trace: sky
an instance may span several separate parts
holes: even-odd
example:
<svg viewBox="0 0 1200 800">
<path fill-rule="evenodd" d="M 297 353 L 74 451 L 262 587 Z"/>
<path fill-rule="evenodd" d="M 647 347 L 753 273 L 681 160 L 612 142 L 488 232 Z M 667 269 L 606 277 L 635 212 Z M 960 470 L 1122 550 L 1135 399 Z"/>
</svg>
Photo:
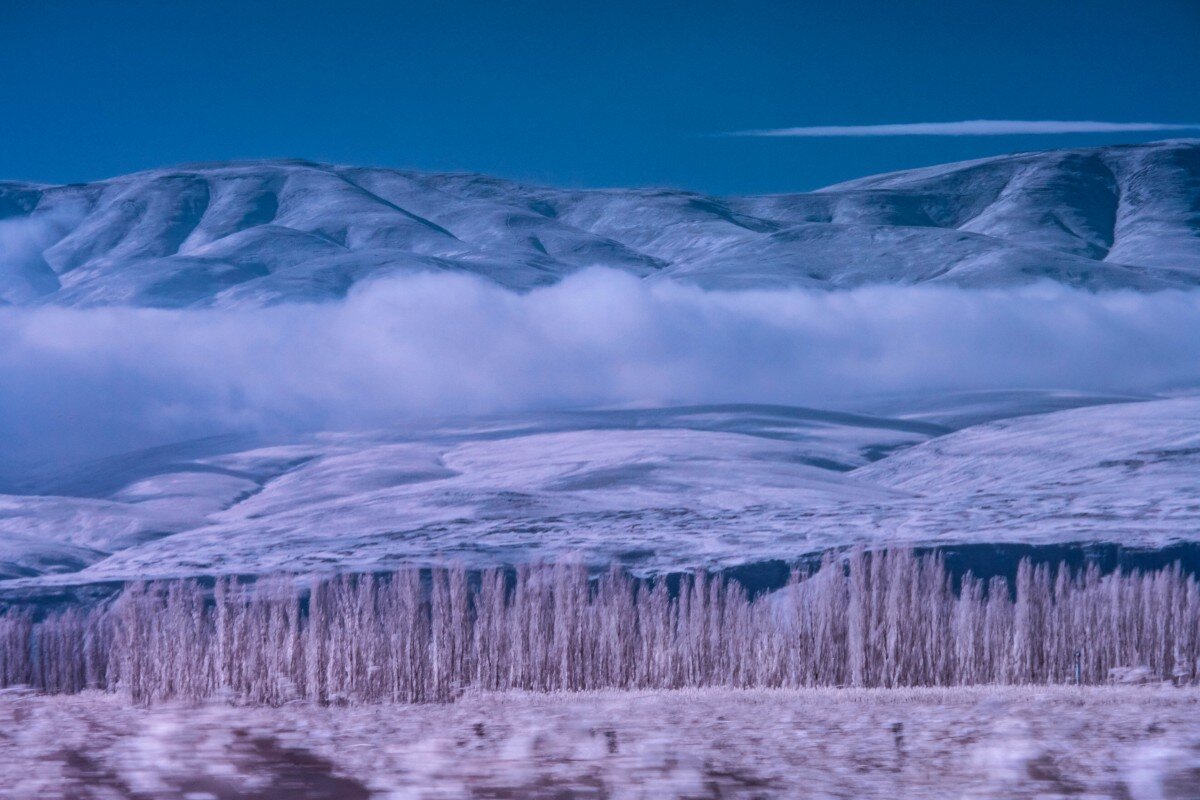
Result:
<svg viewBox="0 0 1200 800">
<path fill-rule="evenodd" d="M 75 183 L 179 162 L 278 157 L 433 170 L 468 170 L 559 186 L 674 186 L 725 194 L 804 190 L 876 172 L 1023 150 L 1152 140 L 1194 134 L 1141 130 L 985 135 L 721 135 L 734 132 L 994 120 L 1200 123 L 1200 4 L 1194 0 L 987 2 L 624 2 L 303 2 L 144 2 L 138 0 L 36 3 L 0 0 L 0 178 Z"/>
</svg>

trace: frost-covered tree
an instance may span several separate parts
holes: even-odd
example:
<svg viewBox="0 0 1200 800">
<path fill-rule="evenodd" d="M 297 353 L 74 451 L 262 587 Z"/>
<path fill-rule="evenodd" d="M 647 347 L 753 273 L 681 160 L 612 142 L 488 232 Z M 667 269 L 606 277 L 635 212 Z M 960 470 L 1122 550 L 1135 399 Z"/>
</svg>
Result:
<svg viewBox="0 0 1200 800">
<path fill-rule="evenodd" d="M 1139 666 L 1145 674 L 1177 683 L 1200 683 L 1200 584 L 1177 565 L 1157 571 L 1102 574 L 1093 564 L 1080 571 L 1021 562 L 1014 582 L 963 575 L 955 588 L 939 554 L 859 550 L 826 556 L 817 570 L 795 571 L 785 589 L 754 598 L 724 575 L 699 572 L 676 581 L 634 577 L 615 567 L 595 577 L 580 563 L 534 564 L 470 574 L 463 568 L 403 569 L 386 576 L 346 575 L 324 578 L 270 577 L 251 582 L 221 577 L 209 589 L 194 581 L 132 583 L 112 602 L 91 608 L 68 608 L 37 619 L 16 608 L 0 615 L 0 685 L 32 685 L 45 692 L 76 692 L 89 687 L 126 692 L 135 702 L 222 697 L 245 703 L 276 704 L 301 698 L 320 703 L 449 701 L 469 688 L 536 691 L 698 687 L 909 686 L 1066 683 L 1074 681 L 1077 652 L 1083 682 L 1104 683 L 1113 671 Z"/>
</svg>

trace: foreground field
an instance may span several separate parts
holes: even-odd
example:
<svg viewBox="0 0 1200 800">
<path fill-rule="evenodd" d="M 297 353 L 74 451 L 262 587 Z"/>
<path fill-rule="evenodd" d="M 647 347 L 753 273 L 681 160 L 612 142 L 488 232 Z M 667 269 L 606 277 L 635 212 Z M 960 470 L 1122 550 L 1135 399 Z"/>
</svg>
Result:
<svg viewBox="0 0 1200 800">
<path fill-rule="evenodd" d="M 1090 688 L 616 692 L 573 694 L 471 694 L 451 705 L 381 705 L 335 708 L 297 704 L 276 708 L 238 708 L 223 705 L 132 707 L 117 695 L 91 694 L 51 697 L 11 691 L 0 694 L 0 796 L 8 798 L 174 798 L 201 799 L 366 798 L 948 798 L 1200 798 L 1200 690 L 1146 687 Z"/>
</svg>

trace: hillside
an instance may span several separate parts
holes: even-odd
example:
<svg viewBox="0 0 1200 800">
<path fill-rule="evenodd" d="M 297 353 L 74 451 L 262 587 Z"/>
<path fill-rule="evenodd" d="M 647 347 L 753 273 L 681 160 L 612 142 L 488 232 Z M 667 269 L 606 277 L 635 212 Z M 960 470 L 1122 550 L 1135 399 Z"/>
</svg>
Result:
<svg viewBox="0 0 1200 800">
<path fill-rule="evenodd" d="M 480 566 L 579 556 L 594 564 L 618 562 L 645 572 L 783 559 L 850 544 L 916 545 L 1109 543 L 1138 549 L 1195 541 L 1200 487 L 1200 402 L 1195 397 L 1152 400 L 1031 392 L 948 398 L 934 423 L 925 409 L 909 413 L 897 405 L 888 417 L 766 406 L 725 406 L 562 413 L 455 422 L 427 430 L 321 434 L 272 445 L 228 438 L 178 444 L 53 472 L 0 495 L 0 580 L 6 592 L 143 577 L 341 569 L 376 570 L 453 560 Z M 957 429 L 952 420 L 991 405 L 990 420 Z"/>
</svg>

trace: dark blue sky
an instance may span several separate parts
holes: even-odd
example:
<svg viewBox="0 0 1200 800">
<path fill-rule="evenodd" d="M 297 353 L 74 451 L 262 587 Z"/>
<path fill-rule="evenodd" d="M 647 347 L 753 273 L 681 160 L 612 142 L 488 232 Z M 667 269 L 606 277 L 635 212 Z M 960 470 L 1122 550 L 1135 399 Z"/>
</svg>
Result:
<svg viewBox="0 0 1200 800">
<path fill-rule="evenodd" d="M 1166 138 L 1174 134 L 798 139 L 721 138 L 707 134 L 752 128 L 944 121 L 978 118 L 1200 122 L 1200 1 L 1184 0 L 946 2 L 831 0 L 827 2 L 433 2 L 145 2 L 0 0 L 0 177 L 70 183 L 183 161 L 283 156 L 424 169 L 472 170 L 558 185 L 673 185 L 720 193 L 800 190 L 874 172 L 1019 150 Z"/>
</svg>

